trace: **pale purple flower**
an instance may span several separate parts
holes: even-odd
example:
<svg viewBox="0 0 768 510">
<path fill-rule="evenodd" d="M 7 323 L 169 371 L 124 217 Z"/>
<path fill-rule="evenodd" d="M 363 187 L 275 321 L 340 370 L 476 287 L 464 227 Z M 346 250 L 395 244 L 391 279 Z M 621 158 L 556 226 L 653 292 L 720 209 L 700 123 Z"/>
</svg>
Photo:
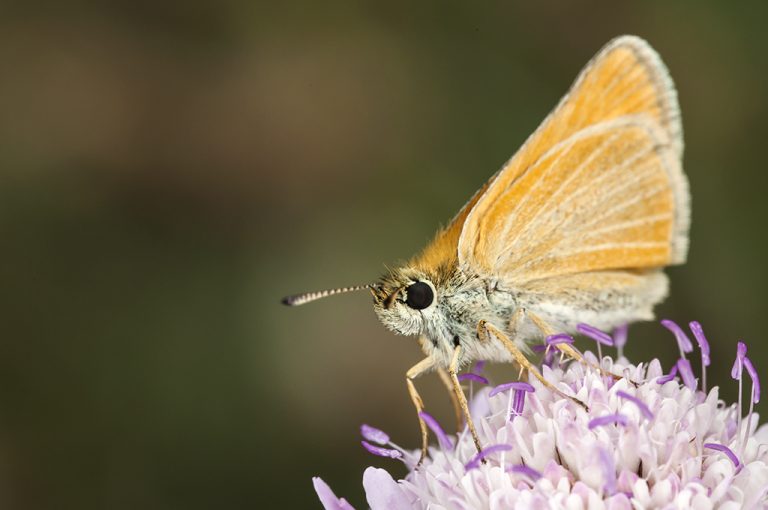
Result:
<svg viewBox="0 0 768 510">
<path fill-rule="evenodd" d="M 591 367 L 575 362 L 540 367 L 545 378 L 561 391 L 575 396 L 589 406 L 588 411 L 548 390 L 536 379 L 504 384 L 492 389 L 486 386 L 472 398 L 473 416 L 484 450 L 479 454 L 466 427 L 455 436 L 448 436 L 432 416 L 421 414 L 439 439 L 421 466 L 417 467 L 419 451 L 402 449 L 387 440 L 385 449 L 398 452 L 409 473 L 397 481 L 386 470 L 370 467 L 362 477 L 368 505 L 374 510 L 424 508 L 463 509 L 593 508 L 600 509 L 678 508 L 768 508 L 768 426 L 757 427 L 757 418 L 750 406 L 759 399 L 760 387 L 756 369 L 740 344 L 733 376 L 740 381 L 749 374 L 752 385 L 749 414 L 742 420 L 742 408 L 719 400 L 717 386 L 707 392 L 700 388 L 690 363 L 683 356 L 666 376 L 657 360 L 634 366 L 624 359 L 597 358 L 590 352 L 583 353 L 588 363 L 625 377 L 616 381 Z M 350 510 L 349 503 L 336 497 L 327 485 L 315 478 L 315 487 L 325 509 Z M 385 438 L 383 431 L 362 429 L 365 440 Z M 692 328 L 701 349 L 703 332 Z M 520 405 L 518 394 L 527 399 Z"/>
</svg>

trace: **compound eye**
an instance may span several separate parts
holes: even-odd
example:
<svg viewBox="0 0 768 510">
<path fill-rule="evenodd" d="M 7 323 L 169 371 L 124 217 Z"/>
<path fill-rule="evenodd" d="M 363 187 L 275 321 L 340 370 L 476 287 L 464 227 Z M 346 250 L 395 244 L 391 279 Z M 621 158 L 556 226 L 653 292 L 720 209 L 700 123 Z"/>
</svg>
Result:
<svg viewBox="0 0 768 510">
<path fill-rule="evenodd" d="M 410 307 L 417 310 L 425 309 L 431 305 L 434 299 L 434 294 L 430 285 L 424 282 L 417 282 L 407 287 L 406 291 L 407 295 L 406 304 Z"/>
</svg>

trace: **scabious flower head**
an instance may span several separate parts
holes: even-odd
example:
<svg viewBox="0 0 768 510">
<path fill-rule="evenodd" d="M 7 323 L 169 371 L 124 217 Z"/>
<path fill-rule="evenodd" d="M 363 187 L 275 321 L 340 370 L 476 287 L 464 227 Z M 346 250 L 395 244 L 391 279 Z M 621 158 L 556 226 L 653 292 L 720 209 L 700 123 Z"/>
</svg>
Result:
<svg viewBox="0 0 768 510">
<path fill-rule="evenodd" d="M 590 366 L 576 362 L 558 363 L 556 355 L 541 367 L 545 378 L 563 392 L 575 396 L 587 405 L 588 410 L 550 391 L 534 378 L 492 387 L 486 385 L 474 394 L 471 404 L 473 418 L 484 450 L 478 454 L 467 428 L 451 438 L 433 417 L 423 412 L 422 416 L 438 438 L 438 445 L 430 447 L 427 459 L 418 467 L 419 452 L 397 447 L 384 432 L 367 426 L 361 430 L 371 453 L 402 459 L 409 471 L 403 480 L 396 480 L 385 470 L 369 466 L 362 477 L 367 500 L 372 510 L 417 508 L 496 509 L 561 508 L 565 509 L 702 508 L 768 508 L 768 426 L 757 427 L 758 420 L 751 407 L 759 399 L 760 388 L 755 367 L 746 355 L 746 346 L 739 345 L 733 376 L 738 379 L 751 378 L 750 412 L 743 420 L 740 405 L 727 406 L 718 398 L 718 388 L 702 390 L 685 355 L 694 347 L 681 328 L 668 320 L 663 324 L 675 334 L 682 356 L 666 376 L 658 360 L 635 366 L 624 359 L 596 358 L 590 351 L 583 354 Z M 315 487 L 325 509 L 352 509 L 344 499 L 338 499 L 322 480 L 315 478 Z M 702 370 L 709 364 L 709 349 L 699 324 L 691 325 L 702 354 Z M 578 330 L 606 346 L 611 335 L 582 326 Z M 568 339 L 559 335 L 545 343 L 550 347 Z M 619 330 L 620 346 L 626 340 L 626 331 Z M 624 376 L 618 379 L 608 376 L 608 372 Z M 475 385 L 483 381 L 469 376 Z"/>
</svg>

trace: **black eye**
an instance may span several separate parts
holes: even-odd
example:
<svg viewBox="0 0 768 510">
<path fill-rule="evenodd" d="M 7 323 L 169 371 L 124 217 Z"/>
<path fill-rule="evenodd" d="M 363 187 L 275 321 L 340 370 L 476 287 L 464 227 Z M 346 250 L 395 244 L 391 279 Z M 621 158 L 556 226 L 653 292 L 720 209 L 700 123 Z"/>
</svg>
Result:
<svg viewBox="0 0 768 510">
<path fill-rule="evenodd" d="M 410 307 L 417 310 L 425 309 L 430 306 L 434 298 L 434 294 L 430 285 L 424 282 L 417 282 L 407 287 L 406 291 L 407 295 L 406 304 Z"/>
</svg>

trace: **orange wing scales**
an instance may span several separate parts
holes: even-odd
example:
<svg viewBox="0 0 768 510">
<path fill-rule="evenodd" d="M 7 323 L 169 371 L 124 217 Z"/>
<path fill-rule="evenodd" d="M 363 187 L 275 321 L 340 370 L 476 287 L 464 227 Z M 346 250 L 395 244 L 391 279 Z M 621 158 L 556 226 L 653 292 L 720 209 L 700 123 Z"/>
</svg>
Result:
<svg viewBox="0 0 768 510">
<path fill-rule="evenodd" d="M 689 216 L 687 182 L 681 168 L 682 134 L 675 90 L 660 59 L 643 40 L 633 37 L 621 37 L 608 44 L 586 67 L 570 91 L 540 127 L 462 213 L 463 226 L 457 247 L 459 264 L 471 272 L 516 283 L 529 282 L 555 276 L 602 270 L 652 268 L 685 261 Z"/>
</svg>

